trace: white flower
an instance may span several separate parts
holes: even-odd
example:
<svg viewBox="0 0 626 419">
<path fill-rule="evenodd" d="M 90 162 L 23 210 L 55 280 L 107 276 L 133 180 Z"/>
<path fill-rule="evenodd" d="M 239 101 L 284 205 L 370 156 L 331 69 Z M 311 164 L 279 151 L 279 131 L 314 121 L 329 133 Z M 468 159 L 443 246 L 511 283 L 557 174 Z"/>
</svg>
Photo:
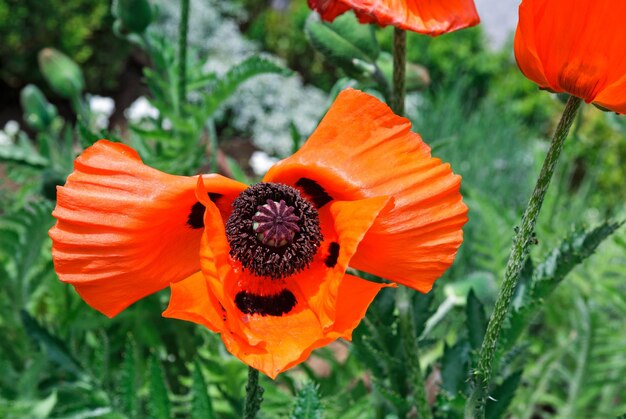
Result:
<svg viewBox="0 0 626 419">
<path fill-rule="evenodd" d="M 278 159 L 270 156 L 266 153 L 262 151 L 256 151 L 252 153 L 249 162 L 250 166 L 256 175 L 260 176 L 265 174 L 274 164 L 278 162 Z"/>
<path fill-rule="evenodd" d="M 90 95 L 88 98 L 89 107 L 93 113 L 101 114 L 109 118 L 115 110 L 115 103 L 113 99 L 108 97 L 104 97 L 96 95 Z"/>
<path fill-rule="evenodd" d="M 11 137 L 5 133 L 6 132 L 0 130 L 0 146 L 5 146 L 12 145 L 13 143 Z"/>
<path fill-rule="evenodd" d="M 138 122 L 142 120 L 147 118 L 154 119 L 158 118 L 159 114 L 159 110 L 151 104 L 146 97 L 142 96 L 133 102 L 129 108 L 125 110 L 124 114 L 129 121 L 134 122 Z"/>
<path fill-rule="evenodd" d="M 10 120 L 5 124 L 4 131 L 8 136 L 13 137 L 20 131 L 20 128 L 19 123 L 13 120 Z"/>
</svg>

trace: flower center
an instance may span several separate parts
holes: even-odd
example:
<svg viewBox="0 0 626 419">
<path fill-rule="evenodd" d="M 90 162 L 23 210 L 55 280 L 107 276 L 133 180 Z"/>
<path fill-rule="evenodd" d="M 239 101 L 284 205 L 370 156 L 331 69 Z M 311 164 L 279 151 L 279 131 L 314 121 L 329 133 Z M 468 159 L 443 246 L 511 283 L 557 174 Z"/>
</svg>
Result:
<svg viewBox="0 0 626 419">
<path fill-rule="evenodd" d="M 241 263 L 244 269 L 249 269 L 254 275 L 276 279 L 285 278 L 299 272 L 308 267 L 321 243 L 322 237 L 317 210 L 309 201 L 303 198 L 298 190 L 285 185 L 272 183 L 259 183 L 243 191 L 233 203 L 233 210 L 226 224 L 226 233 L 230 248 L 230 256 Z"/>
<path fill-rule="evenodd" d="M 300 218 L 294 214 L 295 208 L 286 204 L 282 199 L 278 202 L 268 199 L 265 204 L 257 207 L 257 211 L 252 218 L 253 222 L 253 229 L 257 234 L 257 238 L 265 245 L 276 247 L 282 247 L 292 242 L 296 233 L 300 231 L 298 224 Z"/>
</svg>

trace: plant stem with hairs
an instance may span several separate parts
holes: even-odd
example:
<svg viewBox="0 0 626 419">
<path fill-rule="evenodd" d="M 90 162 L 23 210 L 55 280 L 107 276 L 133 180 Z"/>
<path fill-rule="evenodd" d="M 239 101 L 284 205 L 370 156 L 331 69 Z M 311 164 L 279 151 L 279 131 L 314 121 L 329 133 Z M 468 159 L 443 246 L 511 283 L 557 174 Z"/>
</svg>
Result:
<svg viewBox="0 0 626 419">
<path fill-rule="evenodd" d="M 399 331 L 402 339 L 403 349 L 406 364 L 409 383 L 409 388 L 411 393 L 409 398 L 414 402 L 417 409 L 418 417 L 422 419 L 432 419 L 432 412 L 427 399 L 425 383 L 421 369 L 419 357 L 419 350 L 417 337 L 415 331 L 415 324 L 413 316 L 411 300 L 408 289 L 403 287 L 396 290 L 396 306 L 398 310 L 399 320 Z"/>
<path fill-rule="evenodd" d="M 513 294 L 517 284 L 533 238 L 536 222 L 557 163 L 570 128 L 576 116 L 582 100 L 573 96 L 569 98 L 552 140 L 532 195 L 522 217 L 521 226 L 517 231 L 507 265 L 503 282 L 482 343 L 478 365 L 473 377 L 474 389 L 466 407 L 465 414 L 466 418 L 483 418 L 485 414 L 485 406 L 492 375 L 493 362 L 495 355 L 504 320 L 510 307 Z"/>
<path fill-rule="evenodd" d="M 259 371 L 249 366 L 248 373 L 248 379 L 246 387 L 246 395 L 243 415 L 244 419 L 255 419 L 260 408 L 260 406 L 263 400 L 263 395 L 264 389 L 259 384 Z"/>
<path fill-rule="evenodd" d="M 391 109 L 398 115 L 403 116 L 405 109 L 405 90 L 406 68 L 406 32 L 403 30 L 398 28 L 394 28 L 393 47 L 393 91 L 391 103 Z"/>
<path fill-rule="evenodd" d="M 187 40 L 189 11 L 189 0 L 181 0 L 181 16 L 179 30 L 178 59 L 178 69 L 177 74 L 178 78 L 177 83 L 178 89 L 178 109 L 182 115 L 183 106 L 186 102 L 187 92 L 186 66 L 187 62 Z"/>
</svg>

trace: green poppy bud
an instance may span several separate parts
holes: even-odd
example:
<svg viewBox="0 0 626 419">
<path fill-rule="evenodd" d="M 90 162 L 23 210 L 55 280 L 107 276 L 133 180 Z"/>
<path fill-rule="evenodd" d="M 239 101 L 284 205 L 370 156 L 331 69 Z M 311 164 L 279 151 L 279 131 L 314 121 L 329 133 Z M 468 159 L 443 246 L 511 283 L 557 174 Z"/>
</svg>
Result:
<svg viewBox="0 0 626 419">
<path fill-rule="evenodd" d="M 24 114 L 24 120 L 30 127 L 38 131 L 46 131 L 54 119 L 57 115 L 57 111 L 54 105 L 50 104 L 37 86 L 30 84 L 23 88 L 20 94 L 20 100 Z"/>
<path fill-rule="evenodd" d="M 148 0 L 117 0 L 113 6 L 113 14 L 117 19 L 116 23 L 122 30 L 133 33 L 143 33 L 152 21 L 153 17 L 153 10 Z"/>
<path fill-rule="evenodd" d="M 64 98 L 75 98 L 84 90 L 84 80 L 82 72 L 79 66 L 67 56 L 59 51 L 51 48 L 45 48 L 39 52 L 38 58 L 40 69 L 44 77 L 53 91 Z"/>
</svg>

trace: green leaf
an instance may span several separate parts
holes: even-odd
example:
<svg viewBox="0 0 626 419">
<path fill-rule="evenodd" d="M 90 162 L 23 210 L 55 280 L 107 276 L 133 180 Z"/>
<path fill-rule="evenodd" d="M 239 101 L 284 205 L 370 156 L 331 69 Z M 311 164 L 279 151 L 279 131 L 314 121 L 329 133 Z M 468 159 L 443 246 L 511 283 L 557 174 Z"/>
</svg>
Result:
<svg viewBox="0 0 626 419">
<path fill-rule="evenodd" d="M 66 371 L 73 374 L 78 377 L 84 374 L 82 369 L 74 358 L 69 352 L 62 341 L 50 333 L 45 329 L 33 318 L 24 310 L 20 311 L 22 323 L 27 334 L 34 342 L 40 345 L 45 352 L 48 358 Z"/>
<path fill-rule="evenodd" d="M 435 293 L 431 293 L 426 294 L 416 293 L 412 296 L 414 321 L 416 329 L 415 334 L 417 336 L 421 336 L 425 328 L 427 320 L 434 314 L 435 308 L 432 303 L 434 300 Z"/>
<path fill-rule="evenodd" d="M 161 419 L 169 419 L 171 416 L 171 410 L 168 391 L 165 382 L 163 371 L 156 354 L 151 357 L 150 364 L 150 375 L 149 388 L 148 409 L 152 418 Z"/>
<path fill-rule="evenodd" d="M 129 335 L 126 342 L 122 366 L 120 388 L 120 395 L 122 411 L 131 418 L 137 417 L 138 411 L 137 386 L 137 370 L 136 351 L 134 342 L 131 335 Z"/>
<path fill-rule="evenodd" d="M 576 231 L 562 242 L 560 246 L 552 251 L 548 257 L 536 268 L 533 278 L 533 283 L 532 298 L 536 300 L 547 297 L 565 277 L 570 271 L 587 258 L 593 254 L 599 245 L 622 225 L 622 222 L 606 222 L 593 229 L 589 230 L 580 230 Z"/>
<path fill-rule="evenodd" d="M 331 62 L 340 67 L 350 76 L 357 78 L 367 74 L 372 75 L 376 70 L 375 63 L 380 51 L 379 46 L 374 35 L 373 28 L 369 25 L 361 25 L 352 13 L 347 13 L 335 19 L 332 23 L 322 22 L 316 13 L 311 13 L 305 25 L 305 33 L 312 46 L 319 51 Z"/>
<path fill-rule="evenodd" d="M 473 289 L 472 289 L 468 295 L 466 308 L 467 320 L 467 326 L 469 341 L 471 348 L 475 350 L 480 350 L 487 326 L 487 320 L 483 304 L 476 296 Z"/>
<path fill-rule="evenodd" d="M 504 382 L 495 389 L 487 401 L 486 410 L 485 415 L 486 419 L 496 419 L 501 417 L 505 414 L 508 407 L 513 399 L 522 377 L 522 371 L 520 370 L 512 374 L 504 380 Z"/>
<path fill-rule="evenodd" d="M 322 419 L 322 409 L 318 392 L 319 390 L 317 385 L 309 381 L 297 394 L 294 408 L 291 414 L 291 419 Z"/>
<path fill-rule="evenodd" d="M 212 406 L 211 400 L 209 396 L 207 386 L 200 365 L 197 360 L 194 363 L 194 367 L 192 373 L 192 406 L 191 417 L 194 419 L 210 419 L 215 417 Z"/>
<path fill-rule="evenodd" d="M 451 395 L 455 395 L 462 390 L 466 381 L 468 376 L 469 354 L 469 346 L 467 341 L 463 339 L 459 339 L 453 346 L 444 345 L 444 351 L 441 363 L 442 387 L 445 390 Z"/>
<path fill-rule="evenodd" d="M 16 163 L 37 168 L 45 167 L 49 165 L 49 161 L 38 152 L 26 137 L 20 136 L 16 143 L 7 144 L 0 146 L 0 162 L 7 162 Z"/>
<path fill-rule="evenodd" d="M 551 252 L 546 259 L 535 268 L 529 285 L 526 280 L 520 284 L 525 288 L 517 291 L 521 296 L 516 297 L 516 307 L 509 312 L 499 346 L 501 351 L 508 351 L 515 343 L 545 299 L 549 297 L 555 289 L 572 270 L 592 254 L 602 242 L 613 234 L 623 223 L 607 221 L 590 230 L 578 229 L 563 240 L 560 245 Z M 525 266 L 526 277 L 529 267 Z"/>
<path fill-rule="evenodd" d="M 269 60 L 255 56 L 245 60 L 241 63 L 231 68 L 223 77 L 211 84 L 210 91 L 204 98 L 204 103 L 203 107 L 204 119 L 210 118 L 218 109 L 235 91 L 239 86 L 252 77 L 262 74 L 269 74 L 273 73 L 288 76 L 293 73 L 289 70 L 284 68 Z"/>
</svg>

